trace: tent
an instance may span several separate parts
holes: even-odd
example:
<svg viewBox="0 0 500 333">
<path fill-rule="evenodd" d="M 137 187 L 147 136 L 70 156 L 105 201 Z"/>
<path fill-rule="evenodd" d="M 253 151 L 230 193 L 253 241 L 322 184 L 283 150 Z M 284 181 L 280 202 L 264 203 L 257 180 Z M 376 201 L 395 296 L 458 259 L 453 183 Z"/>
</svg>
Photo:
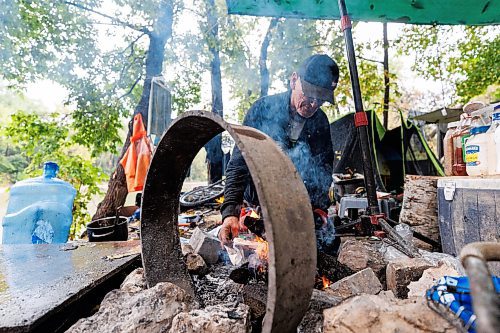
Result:
<svg viewBox="0 0 500 333">
<path fill-rule="evenodd" d="M 386 131 L 383 127 L 379 119 L 374 112 L 367 111 L 369 123 L 369 136 L 371 141 L 375 179 L 378 189 L 390 191 L 394 190 L 400 192 L 404 183 L 405 174 L 444 176 L 443 169 L 435 155 L 429 147 L 419 128 L 400 113 L 402 126 Z M 330 126 L 332 142 L 335 156 L 334 163 L 334 173 L 344 173 L 347 167 L 363 174 L 360 143 L 354 124 L 354 113 L 350 113 L 332 122 Z"/>
<path fill-rule="evenodd" d="M 498 24 L 500 20 L 500 2 L 488 0 L 448 0 L 444 1 L 428 0 L 346 0 L 350 18 L 355 21 L 390 22 L 396 22 L 414 24 L 445 24 L 478 25 Z M 327 1 L 293 0 L 282 1 L 274 0 L 226 0 L 229 14 L 236 14 L 262 16 L 306 18 L 311 19 L 340 19 L 339 7 L 336 0 Z"/>
</svg>

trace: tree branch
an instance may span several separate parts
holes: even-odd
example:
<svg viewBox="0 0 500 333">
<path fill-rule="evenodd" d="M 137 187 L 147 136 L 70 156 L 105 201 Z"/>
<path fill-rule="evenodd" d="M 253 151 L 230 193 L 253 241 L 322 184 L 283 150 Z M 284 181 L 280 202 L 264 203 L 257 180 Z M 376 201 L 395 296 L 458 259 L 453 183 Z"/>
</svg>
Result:
<svg viewBox="0 0 500 333">
<path fill-rule="evenodd" d="M 77 3 L 69 1 L 61 1 L 65 4 L 87 11 L 91 12 L 111 20 L 111 21 L 116 23 L 119 25 L 147 34 L 151 33 L 150 32 L 145 26 L 137 26 L 121 20 L 117 18 L 104 13 L 102 13 L 93 9 Z"/>
<path fill-rule="evenodd" d="M 140 75 L 133 84 L 127 92 L 119 97 L 118 99 L 121 99 L 131 94 L 133 90 L 138 83 L 142 78 L 142 75 Z"/>
<path fill-rule="evenodd" d="M 384 63 L 383 61 L 379 61 L 375 60 L 362 57 L 363 56 L 356 55 L 356 57 L 366 61 L 372 62 L 376 63 L 381 64 L 383 65 Z"/>
</svg>

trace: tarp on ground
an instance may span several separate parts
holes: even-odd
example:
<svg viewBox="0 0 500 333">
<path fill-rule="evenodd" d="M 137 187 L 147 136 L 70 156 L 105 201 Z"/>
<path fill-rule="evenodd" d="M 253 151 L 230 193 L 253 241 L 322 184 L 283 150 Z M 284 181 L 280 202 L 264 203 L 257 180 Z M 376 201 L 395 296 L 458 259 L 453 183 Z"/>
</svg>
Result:
<svg viewBox="0 0 500 333">
<path fill-rule="evenodd" d="M 372 156 L 376 175 L 375 180 L 379 189 L 384 190 L 401 192 L 406 174 L 435 176 L 444 176 L 443 169 L 437 158 L 429 147 L 419 128 L 414 124 L 401 116 L 402 125 L 386 132 L 375 113 L 367 111 L 369 123 L 369 135 L 374 152 Z M 335 157 L 334 162 L 334 173 L 345 173 L 346 167 L 363 174 L 363 166 L 359 141 L 354 124 L 354 113 L 350 113 L 331 123 L 330 128 L 333 148 Z"/>
<path fill-rule="evenodd" d="M 351 19 L 355 21 L 396 22 L 414 24 L 439 24 L 462 25 L 488 25 L 500 23 L 500 0 L 345 0 L 346 6 Z M 229 14 L 237 14 L 258 16 L 289 17 L 315 19 L 340 19 L 338 0 L 226 0 Z"/>
</svg>

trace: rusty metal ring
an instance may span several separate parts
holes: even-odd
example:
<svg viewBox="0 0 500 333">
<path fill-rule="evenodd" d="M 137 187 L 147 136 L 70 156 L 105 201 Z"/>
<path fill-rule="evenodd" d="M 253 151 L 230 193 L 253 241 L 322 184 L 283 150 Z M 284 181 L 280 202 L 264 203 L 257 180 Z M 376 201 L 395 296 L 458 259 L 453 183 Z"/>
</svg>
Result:
<svg viewBox="0 0 500 333">
<path fill-rule="evenodd" d="M 190 166 L 196 154 L 209 140 L 225 130 L 231 135 L 245 160 L 255 185 L 262 208 L 269 248 L 269 276 L 266 315 L 264 319 L 263 332 L 294 332 L 308 308 L 313 287 L 316 268 L 316 244 L 312 211 L 306 189 L 293 164 L 270 137 L 253 128 L 226 123 L 222 118 L 212 113 L 200 111 L 192 111 L 184 114 L 173 122 L 163 136 L 152 159 L 144 188 L 142 200 L 141 232 L 142 240 L 142 259 L 148 286 L 164 281 L 172 282 L 194 295 L 194 289 L 182 255 L 177 227 L 177 218 L 181 188 Z"/>
</svg>

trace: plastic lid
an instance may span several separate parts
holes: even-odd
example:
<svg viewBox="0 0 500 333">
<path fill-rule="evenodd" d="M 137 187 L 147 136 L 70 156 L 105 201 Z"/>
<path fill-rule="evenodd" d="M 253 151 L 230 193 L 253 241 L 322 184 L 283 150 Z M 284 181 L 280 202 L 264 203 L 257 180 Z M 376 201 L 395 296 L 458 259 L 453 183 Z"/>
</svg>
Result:
<svg viewBox="0 0 500 333">
<path fill-rule="evenodd" d="M 49 161 L 50 162 L 45 162 L 44 165 L 43 177 L 46 178 L 55 178 L 59 169 L 59 167 L 57 163 Z"/>
<path fill-rule="evenodd" d="M 475 127 L 470 130 L 470 134 L 473 135 L 475 135 L 487 132 L 487 130 L 491 127 L 489 126 L 478 126 L 480 127 Z"/>
</svg>

